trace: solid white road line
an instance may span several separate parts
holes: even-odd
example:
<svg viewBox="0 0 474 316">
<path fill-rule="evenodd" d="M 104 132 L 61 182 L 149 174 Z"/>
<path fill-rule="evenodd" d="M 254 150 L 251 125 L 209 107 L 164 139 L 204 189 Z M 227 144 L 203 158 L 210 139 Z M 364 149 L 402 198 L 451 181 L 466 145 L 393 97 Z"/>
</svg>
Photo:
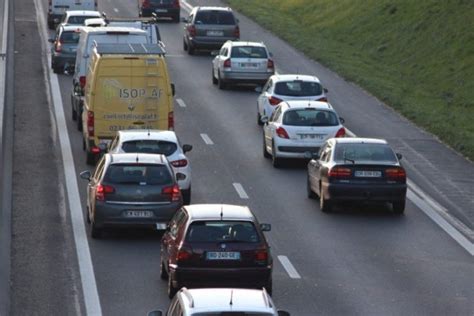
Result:
<svg viewBox="0 0 474 316">
<path fill-rule="evenodd" d="M 204 142 L 208 145 L 212 145 L 214 144 L 212 140 L 211 140 L 207 134 L 201 133 L 200 135 Z"/>
<path fill-rule="evenodd" d="M 178 98 L 177 97 L 176 101 L 180 107 L 185 108 L 186 108 L 186 104 L 185 103 L 182 99 Z"/>
<path fill-rule="evenodd" d="M 113 9 L 116 13 L 120 13 L 119 12 L 118 8 L 113 8 Z"/>
<path fill-rule="evenodd" d="M 182 0 L 181 0 L 181 4 L 186 11 L 190 12 L 193 8 L 194 7 L 187 2 L 188 1 Z"/>
<path fill-rule="evenodd" d="M 287 256 L 281 255 L 279 255 L 278 258 L 280 262 L 283 266 L 286 271 L 290 277 L 290 278 L 295 279 L 300 279 L 301 277 L 294 267 L 290 261 Z"/>
<path fill-rule="evenodd" d="M 49 67 L 51 60 L 50 52 L 47 48 L 48 42 L 47 43 L 48 35 L 44 18 L 43 9 L 41 0 L 35 0 L 36 13 L 39 25 L 40 34 L 43 44 L 43 52 L 47 57 L 46 65 L 43 64 L 49 73 L 50 83 L 50 89 L 49 93 L 52 97 L 54 113 L 56 120 L 57 134 L 59 138 L 63 163 L 65 181 L 74 238 L 78 260 L 80 276 L 81 279 L 86 315 L 100 316 L 102 313 L 88 241 L 83 216 L 83 212 L 78 188 L 77 179 L 71 147 L 70 140 L 67 131 L 67 127 L 57 74 L 52 73 Z"/>
<path fill-rule="evenodd" d="M 238 194 L 241 199 L 249 199 L 249 197 L 243 187 L 240 183 L 233 183 L 233 185 Z"/>
</svg>

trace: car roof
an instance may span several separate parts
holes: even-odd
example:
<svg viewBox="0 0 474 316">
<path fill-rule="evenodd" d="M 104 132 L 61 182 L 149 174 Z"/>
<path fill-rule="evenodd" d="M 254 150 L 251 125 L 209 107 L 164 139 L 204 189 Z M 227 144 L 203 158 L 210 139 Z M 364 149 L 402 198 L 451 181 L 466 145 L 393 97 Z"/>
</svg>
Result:
<svg viewBox="0 0 474 316">
<path fill-rule="evenodd" d="M 79 32 L 83 27 L 84 26 L 76 25 L 71 25 L 61 24 L 61 29 L 62 27 L 63 31 L 75 31 Z"/>
<path fill-rule="evenodd" d="M 311 81 L 320 83 L 320 81 L 318 77 L 310 75 L 298 74 L 279 74 L 277 75 L 273 75 L 272 78 L 273 80 L 280 81 L 291 81 L 296 80 Z"/>
<path fill-rule="evenodd" d="M 285 105 L 286 109 L 284 110 L 292 109 L 307 108 L 309 107 L 318 109 L 329 110 L 334 111 L 331 105 L 327 102 L 318 101 L 304 100 L 292 100 L 288 101 L 285 101 L 281 102 Z"/>
<path fill-rule="evenodd" d="M 167 164 L 167 159 L 165 155 L 159 154 L 135 153 L 117 153 L 115 154 L 106 154 L 106 159 L 112 164 L 128 163 L 163 164 Z"/>
<path fill-rule="evenodd" d="M 216 11 L 214 10 L 223 11 L 231 11 L 233 10 L 229 7 L 210 6 L 209 6 L 198 6 L 197 5 L 196 10 L 211 10 Z"/>
<path fill-rule="evenodd" d="M 384 139 L 369 138 L 355 137 L 344 137 L 342 138 L 333 138 L 333 141 L 336 143 L 358 143 L 363 144 L 361 143 L 378 144 L 388 144 L 386 140 Z"/>
<path fill-rule="evenodd" d="M 184 206 L 188 213 L 191 221 L 196 220 L 217 220 L 221 219 L 221 213 L 223 220 L 239 220 L 254 221 L 255 217 L 247 206 L 243 206 L 226 204 L 195 204 Z"/>
<path fill-rule="evenodd" d="M 164 130 L 154 130 L 138 129 L 133 130 L 122 130 L 118 132 L 119 136 L 119 139 L 123 142 L 137 140 L 151 139 L 154 140 L 163 140 L 177 143 L 177 137 L 174 131 Z"/>
<path fill-rule="evenodd" d="M 147 32 L 137 28 L 127 27 L 104 26 L 102 27 L 87 27 L 83 26 L 82 29 L 85 33 L 99 33 L 106 34 L 109 32 L 128 32 L 132 34 L 147 34 Z"/>
<path fill-rule="evenodd" d="M 251 46 L 266 47 L 264 43 L 260 42 L 244 41 L 228 41 L 230 42 L 232 46 Z"/>
<path fill-rule="evenodd" d="M 71 15 L 78 16 L 83 16 L 94 15 L 98 17 L 100 17 L 102 16 L 100 12 L 91 10 L 70 10 L 66 11 L 66 13 L 67 16 L 73 16 Z"/>
<path fill-rule="evenodd" d="M 183 299 L 188 306 L 192 308 L 193 313 L 202 312 L 236 311 L 259 312 L 274 312 L 273 306 L 267 296 L 266 291 L 254 289 L 224 288 L 206 288 L 204 289 L 184 289 L 181 291 Z"/>
</svg>

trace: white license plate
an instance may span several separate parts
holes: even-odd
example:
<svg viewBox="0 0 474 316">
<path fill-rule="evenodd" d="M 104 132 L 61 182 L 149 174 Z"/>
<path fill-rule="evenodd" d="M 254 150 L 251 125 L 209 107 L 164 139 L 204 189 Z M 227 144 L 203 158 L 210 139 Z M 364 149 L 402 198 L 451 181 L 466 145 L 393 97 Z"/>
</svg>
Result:
<svg viewBox="0 0 474 316">
<path fill-rule="evenodd" d="M 166 9 L 155 9 L 155 12 L 158 13 L 165 13 L 169 11 Z"/>
<path fill-rule="evenodd" d="M 224 35 L 223 31 L 207 31 L 207 36 L 222 36 Z"/>
<path fill-rule="evenodd" d="M 240 252 L 207 252 L 206 258 L 208 259 L 206 260 L 240 260 Z"/>
<path fill-rule="evenodd" d="M 145 211 L 131 210 L 127 210 L 129 211 L 125 211 L 125 217 L 138 218 L 148 218 L 153 216 L 153 212 L 151 211 Z"/>
<path fill-rule="evenodd" d="M 323 134 L 300 134 L 300 138 L 303 139 L 316 139 L 320 140 L 324 139 L 325 135 Z"/>
<path fill-rule="evenodd" d="M 355 171 L 354 174 L 355 177 L 381 177 L 381 171 L 363 171 L 357 170 L 359 171 Z"/>
<path fill-rule="evenodd" d="M 156 223 L 156 229 L 159 230 L 165 230 L 167 226 L 167 224 L 165 223 Z"/>
<path fill-rule="evenodd" d="M 258 64 L 256 63 L 240 63 L 241 68 L 249 68 L 253 69 L 258 68 Z"/>
</svg>

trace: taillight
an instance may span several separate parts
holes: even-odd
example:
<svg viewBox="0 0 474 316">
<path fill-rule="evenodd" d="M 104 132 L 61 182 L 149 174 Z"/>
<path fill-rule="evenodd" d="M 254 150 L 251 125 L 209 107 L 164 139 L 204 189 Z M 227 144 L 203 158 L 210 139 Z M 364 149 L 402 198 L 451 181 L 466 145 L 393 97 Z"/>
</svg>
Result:
<svg viewBox="0 0 474 316">
<path fill-rule="evenodd" d="M 281 101 L 282 103 L 282 100 L 273 96 L 272 96 L 268 97 L 268 98 L 270 105 L 275 106 L 279 104 Z"/>
<path fill-rule="evenodd" d="M 188 162 L 186 159 L 182 159 L 180 160 L 172 161 L 171 164 L 175 167 L 183 167 L 187 166 Z"/>
<path fill-rule="evenodd" d="M 55 52 L 61 52 L 62 50 L 62 45 L 61 41 L 57 41 L 55 47 Z"/>
<path fill-rule="evenodd" d="M 406 171 L 401 167 L 398 167 L 394 168 L 389 168 L 385 170 L 385 175 L 388 180 L 390 180 L 404 182 L 406 181 Z"/>
<path fill-rule="evenodd" d="M 236 38 L 240 38 L 240 30 L 239 26 L 236 26 L 234 30 L 234 37 Z"/>
<path fill-rule="evenodd" d="M 282 127 L 280 127 L 276 129 L 276 133 L 278 137 L 282 138 L 289 139 L 289 137 L 287 131 Z"/>
<path fill-rule="evenodd" d="M 263 262 L 267 262 L 268 258 L 268 253 L 266 249 L 260 249 L 255 252 L 255 260 L 258 261 Z"/>
<path fill-rule="evenodd" d="M 174 112 L 172 111 L 168 113 L 168 130 L 174 130 Z"/>
<path fill-rule="evenodd" d="M 341 127 L 337 132 L 335 136 L 336 138 L 341 137 L 345 137 L 346 133 L 345 128 L 343 127 Z"/>
<path fill-rule="evenodd" d="M 94 145 L 91 149 L 91 152 L 96 155 L 99 154 L 100 154 L 101 151 L 99 147 L 95 146 Z"/>
<path fill-rule="evenodd" d="M 171 196 L 170 197 L 171 201 L 175 202 L 176 201 L 180 201 L 181 197 L 181 192 L 179 187 L 176 183 L 175 185 L 163 188 L 162 190 L 162 194 Z"/>
<path fill-rule="evenodd" d="M 231 61 L 230 59 L 226 59 L 223 64 L 223 67 L 226 68 L 231 68 Z"/>
<path fill-rule="evenodd" d="M 267 69 L 272 69 L 273 71 L 274 67 L 274 64 L 273 60 L 269 59 L 268 58 L 267 65 Z"/>
<path fill-rule="evenodd" d="M 87 114 L 87 129 L 89 136 L 94 136 L 94 112 L 92 111 L 88 111 Z"/>
<path fill-rule="evenodd" d="M 96 188 L 96 200 L 103 201 L 105 200 L 105 195 L 114 193 L 115 191 L 114 187 L 113 187 L 109 185 L 105 185 L 99 184 Z"/>
<path fill-rule="evenodd" d="M 192 255 L 192 253 L 189 249 L 181 248 L 178 251 L 176 260 L 179 262 L 185 261 L 191 259 Z"/>
<path fill-rule="evenodd" d="M 174 8 L 180 8 L 180 1 L 178 0 L 174 0 L 173 5 Z"/>
<path fill-rule="evenodd" d="M 324 102 L 328 102 L 328 101 L 327 97 L 322 97 L 316 100 L 317 101 Z"/>
<path fill-rule="evenodd" d="M 347 178 L 351 176 L 352 172 L 350 168 L 341 167 L 335 166 L 337 167 L 333 167 L 328 173 L 328 177 L 333 178 Z"/>
<path fill-rule="evenodd" d="M 81 88 L 82 89 L 84 89 L 86 84 L 86 76 L 80 76 L 79 80 Z"/>
<path fill-rule="evenodd" d="M 194 25 L 190 25 L 189 27 L 188 25 L 188 29 L 187 27 L 190 36 L 192 37 L 196 36 L 196 29 Z"/>
<path fill-rule="evenodd" d="M 142 4 L 142 8 L 149 8 L 150 6 L 150 1 L 148 0 L 143 0 Z"/>
</svg>

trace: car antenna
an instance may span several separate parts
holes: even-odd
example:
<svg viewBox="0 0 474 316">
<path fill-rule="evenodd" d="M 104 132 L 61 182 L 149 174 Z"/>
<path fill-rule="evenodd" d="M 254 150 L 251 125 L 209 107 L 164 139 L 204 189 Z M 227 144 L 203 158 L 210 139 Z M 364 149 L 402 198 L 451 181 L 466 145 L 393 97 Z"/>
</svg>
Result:
<svg viewBox="0 0 474 316">
<path fill-rule="evenodd" d="M 230 303 L 229 303 L 232 307 L 233 303 L 233 288 L 231 291 Z"/>
<path fill-rule="evenodd" d="M 148 129 L 148 136 L 150 136 L 150 129 Z"/>
<path fill-rule="evenodd" d="M 221 205 L 221 212 L 220 215 L 222 221 L 223 219 L 223 208 Z"/>
<path fill-rule="evenodd" d="M 138 154 L 137 152 L 136 159 L 136 163 L 139 163 L 139 159 Z"/>
</svg>

